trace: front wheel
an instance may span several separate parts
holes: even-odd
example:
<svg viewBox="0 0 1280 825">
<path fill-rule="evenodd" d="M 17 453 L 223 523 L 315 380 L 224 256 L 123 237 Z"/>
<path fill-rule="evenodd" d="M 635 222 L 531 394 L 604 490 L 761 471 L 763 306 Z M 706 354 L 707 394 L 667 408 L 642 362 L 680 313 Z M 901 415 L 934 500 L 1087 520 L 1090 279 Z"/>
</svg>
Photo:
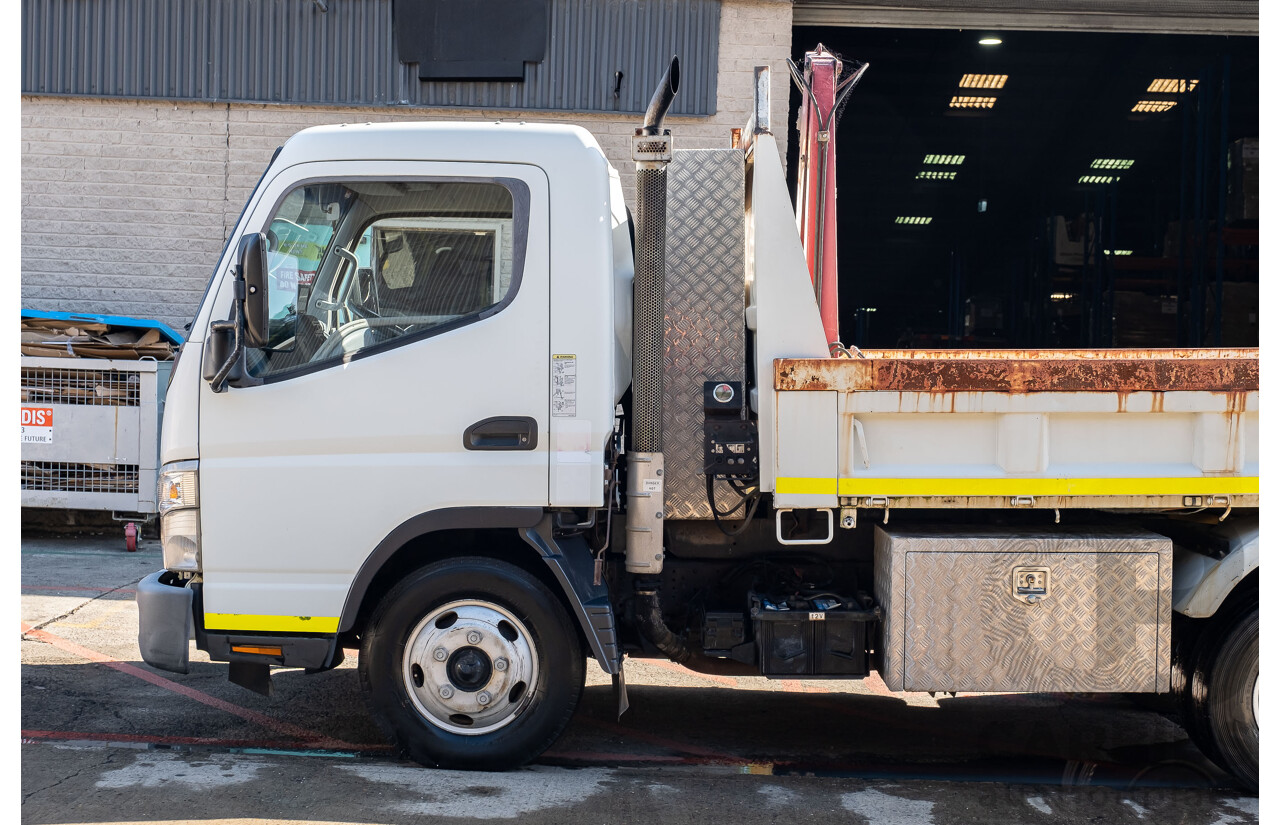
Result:
<svg viewBox="0 0 1280 825">
<path fill-rule="evenodd" d="M 1257 605 L 1230 612 L 1217 621 L 1199 638 L 1186 689 L 1185 710 L 1187 727 L 1197 745 L 1220 767 L 1234 776 L 1247 788 L 1256 789 L 1259 781 L 1259 617 Z"/>
<path fill-rule="evenodd" d="M 540 581 L 516 566 L 477 556 L 439 562 L 420 569 L 394 587 L 379 604 L 363 637 L 359 666 L 360 677 L 373 716 L 392 741 L 416 761 L 425 765 L 459 769 L 500 770 L 516 767 L 534 759 L 556 740 L 574 713 L 586 677 L 584 655 L 575 630 L 559 600 Z"/>
</svg>

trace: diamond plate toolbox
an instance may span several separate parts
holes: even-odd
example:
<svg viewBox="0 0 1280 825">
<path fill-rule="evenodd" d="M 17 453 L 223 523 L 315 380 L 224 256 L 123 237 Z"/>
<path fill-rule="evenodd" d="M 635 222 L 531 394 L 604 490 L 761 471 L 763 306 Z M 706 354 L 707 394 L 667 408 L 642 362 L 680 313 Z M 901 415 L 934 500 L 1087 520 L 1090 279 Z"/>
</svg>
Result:
<svg viewBox="0 0 1280 825">
<path fill-rule="evenodd" d="M 668 519 L 710 519 L 703 468 L 703 390 L 705 381 L 745 381 L 745 229 L 744 224 L 745 176 L 742 151 L 734 149 L 677 151 L 668 170 L 668 192 L 665 294 L 663 444 L 665 463 L 665 508 Z M 740 500 L 721 483 L 716 495 L 719 509 L 728 510 Z"/>
<path fill-rule="evenodd" d="M 885 614 L 876 648 L 882 676 L 889 689 L 915 691 L 1168 692 L 1170 683 L 1171 543 L 1168 538 L 1140 530 L 1079 528 L 1041 531 L 934 527 L 890 530 L 876 527 L 874 550 L 875 595 Z"/>
</svg>

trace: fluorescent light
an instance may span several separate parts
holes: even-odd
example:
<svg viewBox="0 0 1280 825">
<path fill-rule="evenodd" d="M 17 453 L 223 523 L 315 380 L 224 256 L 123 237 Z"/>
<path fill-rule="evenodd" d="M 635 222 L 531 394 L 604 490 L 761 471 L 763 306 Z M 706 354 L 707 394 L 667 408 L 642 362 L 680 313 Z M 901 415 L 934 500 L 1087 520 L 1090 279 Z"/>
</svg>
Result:
<svg viewBox="0 0 1280 825">
<path fill-rule="evenodd" d="M 988 46 L 1000 45 L 1003 41 L 999 38 L 995 37 L 985 37 L 978 41 L 979 45 Z"/>
<path fill-rule="evenodd" d="M 1126 170 L 1132 167 L 1135 161 L 1131 159 L 1101 158 L 1092 161 L 1091 168 L 1095 169 L 1122 170 Z"/>
<path fill-rule="evenodd" d="M 1133 254 L 1133 250 L 1123 249 L 1118 249 L 1114 250 L 1105 250 L 1106 254 L 1114 256 L 1129 256 Z"/>
<path fill-rule="evenodd" d="M 930 170 L 921 170 L 916 177 L 917 180 L 954 180 L 958 173 L 954 171 Z"/>
<path fill-rule="evenodd" d="M 1169 111 L 1177 105 L 1176 101 L 1162 100 L 1150 100 L 1144 99 L 1138 101 L 1131 110 L 1133 112 L 1141 112 L 1148 113 Z"/>
<path fill-rule="evenodd" d="M 922 162 L 926 165 L 961 165 L 964 161 L 966 155 L 957 155 L 927 154 Z"/>
<path fill-rule="evenodd" d="M 965 88 L 1002 89 L 1008 79 L 1008 75 L 984 74 L 964 74 L 958 86 Z"/>
<path fill-rule="evenodd" d="M 933 217 L 919 216 L 899 216 L 895 218 L 895 224 L 906 225 L 927 225 L 931 223 Z"/>
<path fill-rule="evenodd" d="M 1076 295 L 1072 293 L 1052 293 L 1049 298 L 1053 301 L 1069 301 L 1075 299 Z"/>
<path fill-rule="evenodd" d="M 953 96 L 949 105 L 952 108 L 984 108 L 989 109 L 993 107 L 996 101 L 996 97 L 962 96 Z"/>
<path fill-rule="evenodd" d="M 1079 178 L 1078 183 L 1083 184 L 1108 184 L 1119 180 L 1119 176 L 1084 175 Z"/>
<path fill-rule="evenodd" d="M 1158 78 L 1153 80 L 1146 90 L 1149 92 L 1174 94 L 1193 91 L 1199 83 L 1197 79 Z"/>
</svg>

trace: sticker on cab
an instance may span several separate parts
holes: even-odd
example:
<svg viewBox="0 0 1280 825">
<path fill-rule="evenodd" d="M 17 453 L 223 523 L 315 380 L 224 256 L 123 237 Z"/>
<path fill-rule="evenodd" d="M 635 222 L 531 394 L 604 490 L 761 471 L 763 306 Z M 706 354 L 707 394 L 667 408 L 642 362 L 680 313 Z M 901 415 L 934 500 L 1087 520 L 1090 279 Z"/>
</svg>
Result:
<svg viewBox="0 0 1280 825">
<path fill-rule="evenodd" d="M 21 443 L 53 443 L 53 408 L 21 407 Z"/>
</svg>

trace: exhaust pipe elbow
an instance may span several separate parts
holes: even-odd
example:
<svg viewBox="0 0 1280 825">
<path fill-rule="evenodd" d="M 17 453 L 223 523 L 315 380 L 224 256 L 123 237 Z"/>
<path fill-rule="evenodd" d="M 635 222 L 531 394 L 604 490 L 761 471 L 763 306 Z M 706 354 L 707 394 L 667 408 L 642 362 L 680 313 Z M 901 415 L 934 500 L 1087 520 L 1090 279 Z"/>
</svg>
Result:
<svg viewBox="0 0 1280 825">
<path fill-rule="evenodd" d="M 651 99 L 645 114 L 641 131 L 644 135 L 657 135 L 661 134 L 663 120 L 679 88 L 680 74 L 678 56 L 673 56 L 671 62 L 659 83 Z"/>
</svg>

